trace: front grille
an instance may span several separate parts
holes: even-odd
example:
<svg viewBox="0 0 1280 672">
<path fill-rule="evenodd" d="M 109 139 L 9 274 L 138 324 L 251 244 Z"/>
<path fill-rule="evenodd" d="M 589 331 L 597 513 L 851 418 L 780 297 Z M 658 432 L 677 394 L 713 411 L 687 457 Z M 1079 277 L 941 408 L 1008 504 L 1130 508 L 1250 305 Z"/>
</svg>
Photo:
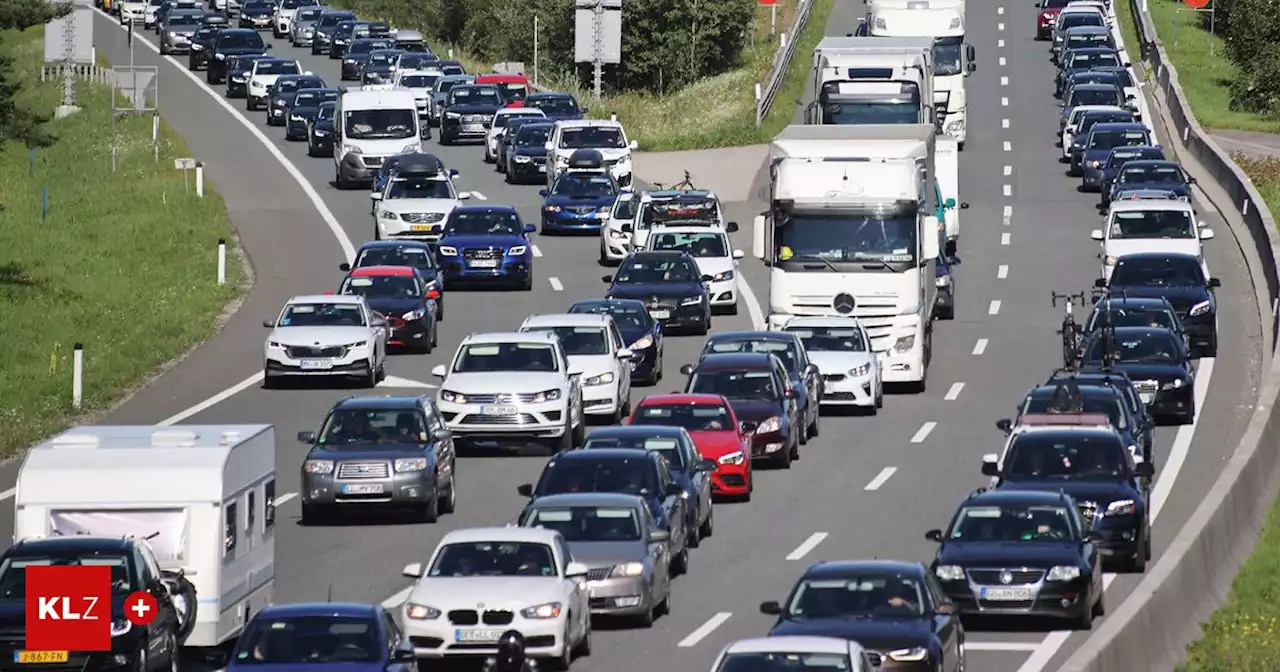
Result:
<svg viewBox="0 0 1280 672">
<path fill-rule="evenodd" d="M 479 614 L 474 610 L 456 610 L 448 612 L 448 616 L 451 623 L 455 625 L 475 625 L 479 623 Z"/>
<path fill-rule="evenodd" d="M 446 216 L 442 213 L 401 213 L 399 218 L 408 223 L 433 223 L 441 221 Z"/>
<path fill-rule="evenodd" d="M 575 214 L 584 215 L 593 213 L 598 210 L 598 206 L 570 206 L 565 209 Z"/>
<path fill-rule="evenodd" d="M 487 404 L 510 404 L 518 402 L 523 403 L 538 403 L 534 401 L 539 395 L 539 393 L 524 393 L 518 394 L 501 393 L 497 394 L 471 394 L 465 395 L 466 403 Z"/>
<path fill-rule="evenodd" d="M 608 579 L 612 570 L 612 567 L 604 567 L 602 568 L 594 568 L 589 570 L 587 576 L 587 581 L 600 581 Z"/>
<path fill-rule="evenodd" d="M 487 127 L 490 118 L 484 115 L 472 114 L 468 115 L 462 115 L 461 122 L 469 124 L 485 124 Z"/>
<path fill-rule="evenodd" d="M 838 382 L 842 381 L 847 377 L 843 374 L 824 374 L 823 377 L 824 380 L 830 382 Z"/>
<path fill-rule="evenodd" d="M 303 346 L 291 346 L 286 348 L 286 353 L 289 357 L 294 359 L 313 358 L 340 358 L 345 356 L 347 348 L 343 346 L 315 347 Z"/>
<path fill-rule="evenodd" d="M 679 307 L 679 300 L 672 298 L 664 298 L 654 297 L 646 303 L 646 306 L 651 309 L 673 309 Z"/>
<path fill-rule="evenodd" d="M 1029 610 L 1035 606 L 1034 600 L 1024 601 L 998 601 L 982 600 L 978 599 L 978 607 L 1004 610 L 1008 611 Z"/>
<path fill-rule="evenodd" d="M 512 415 L 504 416 L 470 415 L 464 418 L 460 424 L 465 425 L 517 425 L 536 424 L 537 420 L 533 415 L 525 413 L 525 414 Z"/>
<path fill-rule="evenodd" d="M 337 471 L 337 478 L 341 480 L 384 479 L 390 475 L 390 465 L 386 462 L 340 462 Z"/>
<path fill-rule="evenodd" d="M 462 253 L 465 259 L 469 260 L 488 259 L 494 259 L 501 258 L 503 251 L 499 248 L 487 247 L 485 248 L 475 248 L 465 249 Z"/>
<path fill-rule="evenodd" d="M 1079 511 L 1085 524 L 1091 526 L 1095 521 L 1098 516 L 1098 503 L 1091 501 L 1078 501 L 1077 504 Z"/>
<path fill-rule="evenodd" d="M 1158 389 L 1158 381 L 1152 380 L 1147 380 L 1145 381 L 1137 381 L 1133 383 L 1135 388 L 1139 393 L 1154 394 Z"/>
<path fill-rule="evenodd" d="M 380 167 L 383 161 L 383 157 L 365 156 L 366 157 L 361 157 L 364 164 L 368 167 Z"/>
<path fill-rule="evenodd" d="M 991 586 L 1010 585 L 1017 586 L 1035 584 L 1043 578 L 1045 571 L 1038 569 L 972 569 L 967 572 L 970 579 L 974 584 Z M 1007 583 L 1003 582 L 1000 577 L 1006 571 L 1010 574 L 1012 580 Z"/>
<path fill-rule="evenodd" d="M 484 612 L 482 619 L 486 625 L 506 625 L 511 623 L 514 618 L 514 613 L 507 610 L 489 610 Z"/>
</svg>

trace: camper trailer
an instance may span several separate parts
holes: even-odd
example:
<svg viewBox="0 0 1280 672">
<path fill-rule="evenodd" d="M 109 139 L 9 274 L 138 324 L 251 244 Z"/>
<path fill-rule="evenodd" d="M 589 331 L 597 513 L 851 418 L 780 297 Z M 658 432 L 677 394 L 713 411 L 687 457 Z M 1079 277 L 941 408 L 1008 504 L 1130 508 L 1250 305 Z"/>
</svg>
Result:
<svg viewBox="0 0 1280 672">
<path fill-rule="evenodd" d="M 180 574 L 196 588 L 195 623 L 184 643 L 188 647 L 213 647 L 235 639 L 255 613 L 272 601 L 274 574 L 274 546 L 276 489 L 274 427 L 267 425 L 168 426 L 79 426 L 30 449 L 23 461 L 15 489 L 14 540 L 79 535 L 145 538 L 162 570 L 171 577 Z"/>
</svg>

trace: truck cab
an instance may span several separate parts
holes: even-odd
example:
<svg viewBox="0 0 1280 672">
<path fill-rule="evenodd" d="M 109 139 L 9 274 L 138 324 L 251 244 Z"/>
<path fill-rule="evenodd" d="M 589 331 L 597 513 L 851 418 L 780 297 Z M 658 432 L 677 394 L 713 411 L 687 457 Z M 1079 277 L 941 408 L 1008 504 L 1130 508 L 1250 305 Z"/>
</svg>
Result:
<svg viewBox="0 0 1280 672">
<path fill-rule="evenodd" d="M 813 89 L 818 95 L 806 111 L 806 123 L 832 125 L 935 124 L 935 112 L 933 83 L 932 40 L 927 38 L 883 39 L 851 36 L 824 38 L 814 50 Z"/>
</svg>

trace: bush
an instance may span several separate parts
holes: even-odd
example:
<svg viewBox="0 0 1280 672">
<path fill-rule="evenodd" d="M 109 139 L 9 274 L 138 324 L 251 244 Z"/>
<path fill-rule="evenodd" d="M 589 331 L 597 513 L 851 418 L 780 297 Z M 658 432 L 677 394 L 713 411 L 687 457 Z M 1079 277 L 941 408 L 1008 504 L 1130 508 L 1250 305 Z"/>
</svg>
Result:
<svg viewBox="0 0 1280 672">
<path fill-rule="evenodd" d="M 1280 4 L 1273 0 L 1231 0 L 1225 43 L 1228 58 L 1239 68 L 1240 74 L 1231 85 L 1231 107 L 1236 110 L 1269 115 L 1280 115 Z"/>
</svg>

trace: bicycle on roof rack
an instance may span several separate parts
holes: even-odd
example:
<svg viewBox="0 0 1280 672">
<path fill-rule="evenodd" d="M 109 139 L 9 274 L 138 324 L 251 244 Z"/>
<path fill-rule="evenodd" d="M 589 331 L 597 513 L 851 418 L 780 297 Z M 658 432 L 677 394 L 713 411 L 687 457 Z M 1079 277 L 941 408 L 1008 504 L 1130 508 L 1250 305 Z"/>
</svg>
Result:
<svg viewBox="0 0 1280 672">
<path fill-rule="evenodd" d="M 680 191 L 693 191 L 697 189 L 692 182 L 690 172 L 685 169 L 683 181 L 669 186 L 659 182 L 652 182 L 651 185 L 655 191 L 671 190 Z"/>
<path fill-rule="evenodd" d="M 1052 295 L 1052 306 L 1057 307 L 1061 301 L 1065 304 L 1065 312 L 1059 332 L 1062 338 L 1063 369 L 1070 371 L 1078 370 L 1079 365 L 1082 336 L 1082 327 L 1076 323 L 1074 316 L 1074 306 L 1079 305 L 1084 305 L 1086 299 L 1084 293 L 1059 293 L 1055 291 Z"/>
</svg>

